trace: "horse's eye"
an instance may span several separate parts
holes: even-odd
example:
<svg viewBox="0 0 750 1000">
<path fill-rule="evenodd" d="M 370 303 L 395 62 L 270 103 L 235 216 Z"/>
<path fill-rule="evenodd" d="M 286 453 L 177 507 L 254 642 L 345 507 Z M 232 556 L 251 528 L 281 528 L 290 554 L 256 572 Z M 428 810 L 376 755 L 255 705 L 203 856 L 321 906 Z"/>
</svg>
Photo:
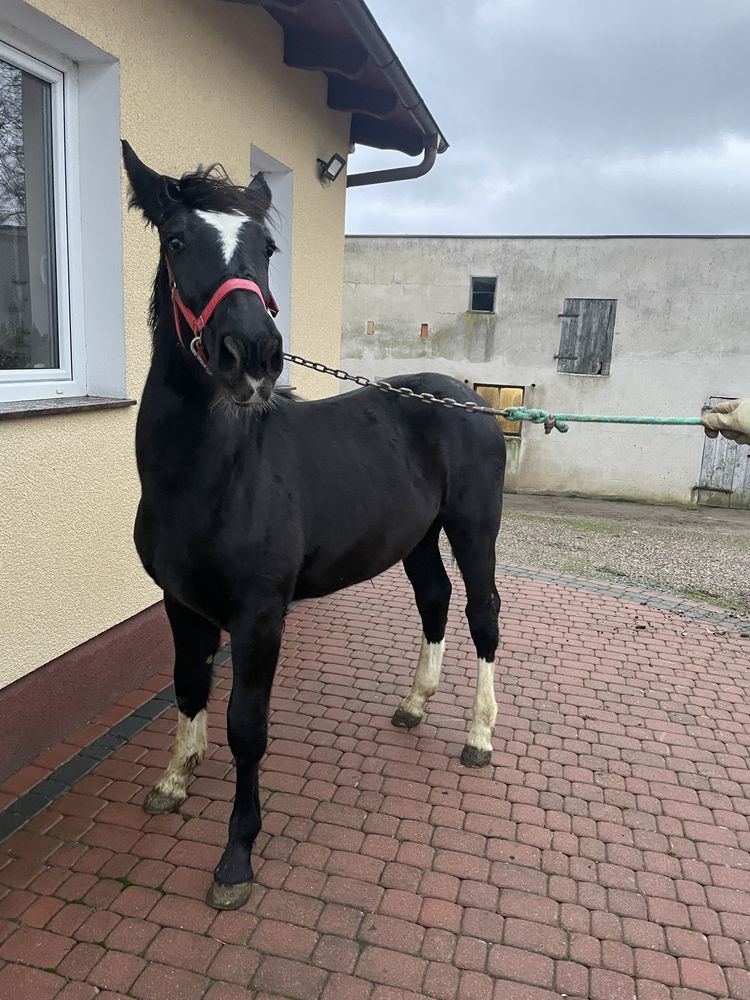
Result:
<svg viewBox="0 0 750 1000">
<path fill-rule="evenodd" d="M 181 238 L 176 236 L 168 237 L 167 243 L 168 249 L 174 253 L 179 253 L 184 247 L 184 243 Z"/>
<path fill-rule="evenodd" d="M 277 248 L 274 243 L 267 243 L 265 252 L 267 257 L 270 260 Z"/>
</svg>

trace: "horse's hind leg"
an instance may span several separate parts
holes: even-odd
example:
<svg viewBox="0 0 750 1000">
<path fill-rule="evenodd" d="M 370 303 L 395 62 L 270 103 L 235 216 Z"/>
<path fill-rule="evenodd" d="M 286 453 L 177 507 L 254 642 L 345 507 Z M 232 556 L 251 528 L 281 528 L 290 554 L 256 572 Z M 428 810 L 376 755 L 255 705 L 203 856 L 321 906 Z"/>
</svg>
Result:
<svg viewBox="0 0 750 1000">
<path fill-rule="evenodd" d="M 178 711 L 178 724 L 172 756 L 167 768 L 148 793 L 143 807 L 147 812 L 157 814 L 176 810 L 187 797 L 187 782 L 194 769 L 204 756 L 207 748 L 207 718 L 206 705 L 209 697 L 214 656 L 220 642 L 220 629 L 165 594 L 165 606 L 172 630 L 175 647 L 174 681 Z"/>
<path fill-rule="evenodd" d="M 464 580 L 467 594 L 466 614 L 478 659 L 477 684 L 471 724 L 461 759 L 465 766 L 480 767 L 489 764 L 492 753 L 492 733 L 497 714 L 494 684 L 496 650 L 499 642 L 499 625 L 498 620 L 501 603 L 495 584 L 495 546 L 500 514 L 498 509 L 496 523 L 492 516 L 478 524 L 458 519 L 446 523 L 446 531 Z"/>
<path fill-rule="evenodd" d="M 426 536 L 404 561 L 404 567 L 413 588 L 423 627 L 422 645 L 411 690 L 393 716 L 392 722 L 395 726 L 410 728 L 422 721 L 427 700 L 438 690 L 445 643 L 445 630 L 451 593 L 451 585 L 443 564 L 438 545 L 440 523 L 436 521 Z"/>
</svg>

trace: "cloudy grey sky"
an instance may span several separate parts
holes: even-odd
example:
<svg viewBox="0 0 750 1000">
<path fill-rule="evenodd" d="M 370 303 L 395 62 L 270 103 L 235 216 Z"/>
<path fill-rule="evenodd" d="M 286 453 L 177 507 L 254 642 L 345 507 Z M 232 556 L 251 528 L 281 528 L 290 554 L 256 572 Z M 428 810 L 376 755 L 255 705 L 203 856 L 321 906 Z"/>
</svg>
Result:
<svg viewBox="0 0 750 1000">
<path fill-rule="evenodd" d="M 371 9 L 451 144 L 426 178 L 348 191 L 347 231 L 351 233 L 505 233 L 509 234 L 686 233 L 750 233 L 750 0 L 367 0 Z M 359 149 L 349 162 L 351 172 L 395 164 L 401 154 Z"/>
</svg>

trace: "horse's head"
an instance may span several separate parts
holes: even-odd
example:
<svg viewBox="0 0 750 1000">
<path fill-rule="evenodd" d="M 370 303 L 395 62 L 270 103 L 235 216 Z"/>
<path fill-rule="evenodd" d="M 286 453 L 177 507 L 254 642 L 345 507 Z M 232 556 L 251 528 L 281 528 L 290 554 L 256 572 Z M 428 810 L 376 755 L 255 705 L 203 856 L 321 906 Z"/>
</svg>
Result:
<svg viewBox="0 0 750 1000">
<path fill-rule="evenodd" d="M 271 204 L 271 192 L 262 174 L 257 174 L 246 188 L 238 187 L 213 169 L 183 175 L 179 180 L 159 174 L 141 162 L 127 142 L 123 142 L 123 160 L 132 190 L 131 205 L 139 208 L 159 233 L 163 261 L 173 290 L 174 314 L 181 340 L 188 346 L 191 342 L 196 357 L 207 363 L 219 391 L 239 405 L 267 404 L 283 366 L 283 341 L 268 310 L 274 306 L 268 283 L 269 260 L 276 248 L 266 223 Z"/>
</svg>

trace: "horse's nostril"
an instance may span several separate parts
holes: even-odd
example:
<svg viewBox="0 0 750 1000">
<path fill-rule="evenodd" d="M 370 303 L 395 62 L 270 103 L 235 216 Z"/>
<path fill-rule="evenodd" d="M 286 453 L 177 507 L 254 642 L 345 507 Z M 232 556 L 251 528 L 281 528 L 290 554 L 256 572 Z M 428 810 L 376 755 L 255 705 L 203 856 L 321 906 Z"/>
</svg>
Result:
<svg viewBox="0 0 750 1000">
<path fill-rule="evenodd" d="M 272 369 L 283 365 L 282 350 L 282 345 L 277 337 L 273 337 L 267 341 L 263 348 L 262 357 L 266 367 Z"/>
<path fill-rule="evenodd" d="M 238 343 L 230 336 L 225 336 L 222 342 L 222 358 L 225 363 L 221 366 L 227 369 L 241 369 L 243 362 L 242 353 Z"/>
</svg>

